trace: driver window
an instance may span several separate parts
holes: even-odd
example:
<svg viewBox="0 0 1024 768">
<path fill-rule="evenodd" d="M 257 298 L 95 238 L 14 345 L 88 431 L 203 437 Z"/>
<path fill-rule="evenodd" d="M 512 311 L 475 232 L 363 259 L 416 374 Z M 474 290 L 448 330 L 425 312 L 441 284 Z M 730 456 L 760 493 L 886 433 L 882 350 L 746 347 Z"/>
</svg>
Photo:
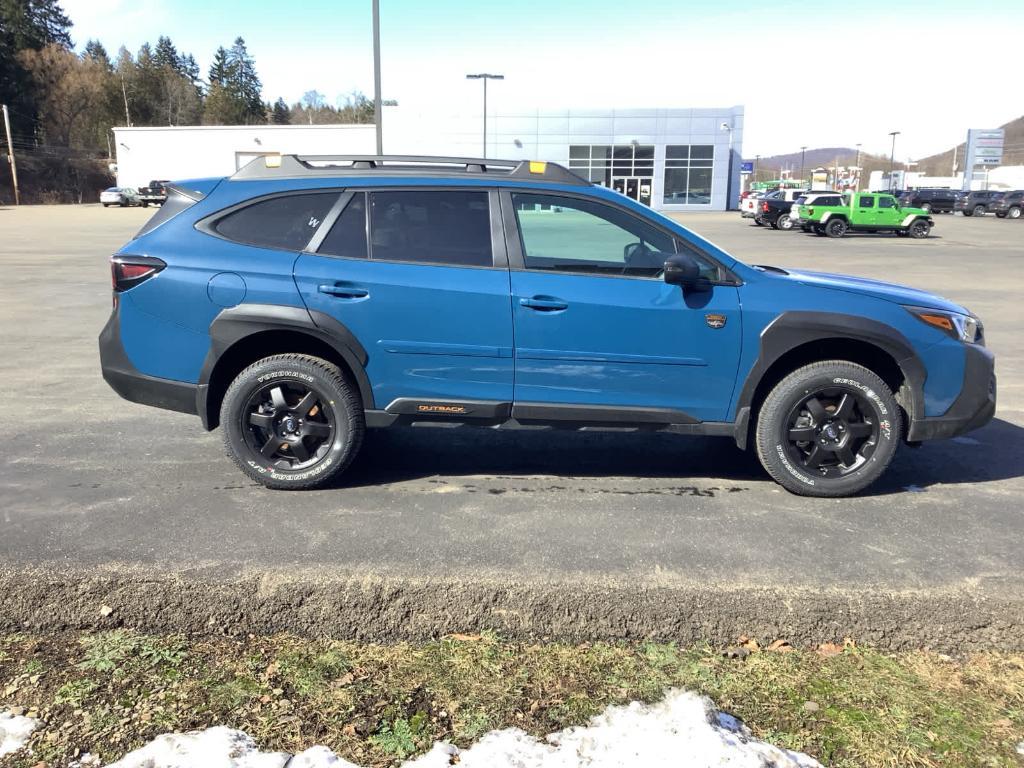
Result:
<svg viewBox="0 0 1024 768">
<path fill-rule="evenodd" d="M 672 237 L 615 207 L 589 200 L 545 194 L 513 193 L 512 198 L 520 230 L 524 261 L 527 269 L 644 277 L 655 277 L 661 274 L 666 254 L 676 252 Z"/>
</svg>

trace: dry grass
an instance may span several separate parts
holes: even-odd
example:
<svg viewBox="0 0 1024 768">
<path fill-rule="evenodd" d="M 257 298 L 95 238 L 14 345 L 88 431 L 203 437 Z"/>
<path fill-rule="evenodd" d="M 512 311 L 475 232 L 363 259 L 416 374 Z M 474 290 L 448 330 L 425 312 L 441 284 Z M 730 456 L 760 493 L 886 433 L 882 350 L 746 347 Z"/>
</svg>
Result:
<svg viewBox="0 0 1024 768">
<path fill-rule="evenodd" d="M 929 652 L 889 655 L 851 646 L 825 655 L 811 651 L 755 652 L 740 661 L 711 648 L 683 649 L 664 644 L 508 644 L 495 637 L 454 637 L 424 644 L 370 645 L 289 637 L 207 640 L 144 636 L 118 631 L 98 634 L 0 637 L 0 709 L 18 707 L 44 720 L 31 741 L 31 751 L 7 759 L 11 766 L 64 765 L 77 751 L 98 753 L 108 761 L 164 732 L 224 724 L 248 731 L 264 749 L 296 751 L 320 742 L 360 765 L 386 766 L 425 749 L 437 738 L 465 746 L 490 729 L 516 726 L 538 735 L 583 722 L 609 705 L 634 699 L 657 700 L 669 687 L 685 687 L 711 696 L 721 708 L 742 718 L 760 738 L 809 753 L 830 766 L 1021 766 L 1014 747 L 1024 738 L 1024 656 L 986 653 L 956 660 Z"/>
</svg>

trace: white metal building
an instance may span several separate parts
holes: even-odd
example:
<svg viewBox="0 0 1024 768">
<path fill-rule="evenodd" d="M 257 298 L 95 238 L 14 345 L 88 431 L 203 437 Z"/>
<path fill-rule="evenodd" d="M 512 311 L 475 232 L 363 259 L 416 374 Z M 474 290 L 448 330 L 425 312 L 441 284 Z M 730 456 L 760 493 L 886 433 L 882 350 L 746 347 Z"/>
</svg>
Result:
<svg viewBox="0 0 1024 768">
<path fill-rule="evenodd" d="M 386 154 L 455 156 L 545 160 L 562 163 L 590 181 L 608 186 L 656 209 L 673 211 L 723 210 L 734 206 L 739 184 L 742 151 L 743 107 L 700 109 L 627 109 L 498 111 L 488 115 L 486 152 L 483 146 L 482 115 L 444 115 L 411 112 L 400 108 L 385 108 L 383 142 Z M 257 156 L 272 153 L 319 154 L 372 154 L 376 151 L 374 125 L 262 126 L 208 126 L 153 128 L 115 128 L 118 186 L 139 187 L 153 180 L 228 175 Z"/>
</svg>

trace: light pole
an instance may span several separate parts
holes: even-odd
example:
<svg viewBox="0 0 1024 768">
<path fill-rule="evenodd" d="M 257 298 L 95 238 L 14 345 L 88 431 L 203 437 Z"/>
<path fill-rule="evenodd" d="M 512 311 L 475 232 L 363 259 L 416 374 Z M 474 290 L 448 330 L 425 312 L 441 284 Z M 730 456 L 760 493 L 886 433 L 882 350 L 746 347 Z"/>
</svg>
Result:
<svg viewBox="0 0 1024 768">
<path fill-rule="evenodd" d="M 374 62 L 374 114 L 376 133 L 376 152 L 378 156 L 383 155 L 382 142 L 382 110 L 380 52 L 380 35 L 379 0 L 373 0 L 372 5 L 373 46 Z"/>
<path fill-rule="evenodd" d="M 804 183 L 805 167 L 805 153 L 808 146 L 801 146 L 801 176 L 800 183 Z"/>
<path fill-rule="evenodd" d="M 726 210 L 731 210 L 733 170 L 733 129 L 730 122 L 722 122 L 720 126 L 721 130 L 728 132 L 729 139 L 727 167 L 726 202 Z"/>
<path fill-rule="evenodd" d="M 467 75 L 466 80 L 483 80 L 483 157 L 487 157 L 487 80 L 505 80 L 505 75 L 491 75 L 485 72 L 482 72 L 476 75 Z"/>
<path fill-rule="evenodd" d="M 892 143 L 889 174 L 889 185 L 888 189 L 891 193 L 893 189 L 894 160 L 895 144 L 897 134 L 900 135 L 901 131 L 894 131 L 887 134 L 892 137 Z"/>
</svg>

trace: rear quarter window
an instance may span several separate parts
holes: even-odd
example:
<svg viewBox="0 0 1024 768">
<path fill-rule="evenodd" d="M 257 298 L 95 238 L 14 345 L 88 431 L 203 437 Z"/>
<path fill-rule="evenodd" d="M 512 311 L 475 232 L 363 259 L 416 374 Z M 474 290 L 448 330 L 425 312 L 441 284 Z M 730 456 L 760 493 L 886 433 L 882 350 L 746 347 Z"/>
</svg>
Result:
<svg viewBox="0 0 1024 768">
<path fill-rule="evenodd" d="M 197 201 L 172 188 L 168 188 L 168 196 L 159 209 L 136 234 L 136 238 L 145 235 L 176 216 L 196 203 Z"/>
<path fill-rule="evenodd" d="M 212 228 L 219 236 L 235 242 L 261 247 L 299 251 L 305 247 L 338 197 L 338 192 L 284 195 L 260 200 L 229 213 L 216 221 Z"/>
</svg>

